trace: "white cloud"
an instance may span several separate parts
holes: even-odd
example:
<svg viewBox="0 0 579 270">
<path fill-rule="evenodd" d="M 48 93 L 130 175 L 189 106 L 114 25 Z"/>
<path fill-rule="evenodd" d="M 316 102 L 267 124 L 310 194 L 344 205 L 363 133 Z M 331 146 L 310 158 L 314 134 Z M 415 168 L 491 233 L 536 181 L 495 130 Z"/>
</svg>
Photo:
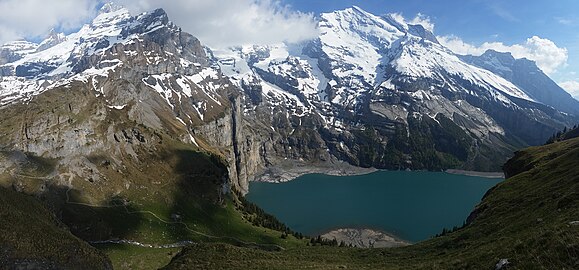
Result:
<svg viewBox="0 0 579 270">
<path fill-rule="evenodd" d="M 576 99 L 579 100 L 579 81 L 567 81 L 559 83 L 559 85 L 569 93 Z"/>
<path fill-rule="evenodd" d="M 479 46 L 472 45 L 455 36 L 444 36 L 437 37 L 440 42 L 454 52 L 458 54 L 467 55 L 481 55 L 487 50 L 492 49 L 501 52 L 510 52 L 516 58 L 526 58 L 535 61 L 539 67 L 547 74 L 552 74 L 559 68 L 567 65 L 568 53 L 567 48 L 559 48 L 553 41 L 535 36 L 529 38 L 522 44 L 506 45 L 501 42 L 486 42 Z"/>
<path fill-rule="evenodd" d="M 390 13 L 389 16 L 397 22 L 401 24 L 421 25 L 426 29 L 432 32 L 434 31 L 434 22 L 433 24 L 429 17 L 421 13 L 418 13 L 414 18 L 409 21 L 400 13 Z"/>
<path fill-rule="evenodd" d="M 419 13 L 408 23 L 415 25 L 421 25 L 426 29 L 432 32 L 434 31 L 434 25 L 431 21 L 429 17 L 421 13 Z"/>
<path fill-rule="evenodd" d="M 270 44 L 284 42 L 298 42 L 315 37 L 318 33 L 317 25 L 313 15 L 295 11 L 275 0 L 222 0 L 218 1 L 198 0 L 175 0 L 171 1 L 161 0 L 117 0 L 118 3 L 125 6 L 134 13 L 138 13 L 152 10 L 156 8 L 162 8 L 168 13 L 170 20 L 201 40 L 201 42 L 213 47 L 223 47 L 248 44 Z"/>
<path fill-rule="evenodd" d="M 98 0 L 60 0 L 56 1 L 40 0 L 0 0 L 0 11 L 2 11 L 0 18 L 0 44 L 20 38 L 35 38 L 44 36 L 52 28 L 60 29 L 65 31 L 74 29 L 86 21 L 94 17 Z"/>
</svg>

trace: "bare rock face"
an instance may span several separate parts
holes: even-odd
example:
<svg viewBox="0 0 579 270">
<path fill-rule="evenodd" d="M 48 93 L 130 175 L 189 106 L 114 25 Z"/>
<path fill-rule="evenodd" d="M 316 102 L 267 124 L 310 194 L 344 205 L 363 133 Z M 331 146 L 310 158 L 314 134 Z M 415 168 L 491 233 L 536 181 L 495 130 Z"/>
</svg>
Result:
<svg viewBox="0 0 579 270">
<path fill-rule="evenodd" d="M 19 185 L 19 175 L 24 175 L 22 165 L 35 158 L 49 160 L 48 169 L 38 177 L 48 182 L 44 186 L 59 186 L 78 189 L 96 202 L 131 188 L 135 183 L 116 180 L 147 169 L 151 159 L 163 162 L 162 151 L 175 148 L 176 142 L 188 145 L 192 149 L 213 151 L 215 147 L 203 142 L 203 136 L 195 127 L 231 117 L 229 97 L 232 93 L 232 86 L 211 63 L 198 39 L 182 31 L 169 21 L 164 11 L 158 10 L 143 16 L 130 17 L 127 11 L 113 9 L 108 13 L 101 13 L 85 30 L 86 36 L 72 35 L 65 40 L 44 43 L 43 52 L 59 51 L 69 42 L 76 42 L 77 46 L 59 63 L 54 56 L 47 62 L 37 59 L 37 54 L 31 51 L 21 57 L 42 65 L 61 68 L 61 72 L 41 68 L 32 70 L 23 77 L 17 77 L 15 71 L 24 67 L 12 65 L 11 58 L 3 68 L 14 71 L 2 80 L 0 91 L 17 91 L 12 86 L 40 80 L 47 82 L 41 87 L 29 88 L 31 93 L 17 97 L 2 107 L 0 149 L 4 153 L 23 153 L 23 162 L 5 162 L 5 180 L 1 181 L 3 185 Z M 231 142 L 233 136 L 228 131 L 219 133 Z M 221 149 L 215 153 L 226 153 L 229 149 Z M 37 189 L 30 193 L 40 193 L 44 191 Z"/>
<path fill-rule="evenodd" d="M 440 45 L 432 34 L 422 27 L 402 24 L 390 18 L 373 16 L 357 8 L 321 15 L 320 27 L 325 34 L 307 44 L 240 47 L 227 52 L 214 52 L 203 46 L 199 40 L 173 24 L 162 9 L 136 16 L 119 7 L 105 6 L 98 16 L 78 33 L 67 36 L 52 33 L 40 45 L 17 41 L 0 48 L 0 122 L 0 151 L 24 153 L 27 158 L 37 157 L 55 161 L 54 169 L 42 175 L 70 188 L 75 181 L 84 181 L 81 187 L 91 191 L 98 182 L 96 198 L 118 193 L 132 187 L 133 183 L 110 181 L 134 171 L 145 171 L 151 158 L 162 159 L 157 152 L 179 144 L 218 156 L 228 164 L 228 186 L 245 193 L 251 180 L 275 181 L 279 171 L 295 164 L 335 169 L 342 162 L 365 168 L 442 170 L 450 168 L 495 171 L 517 147 L 541 142 L 561 126 L 572 122 L 574 118 L 538 103 L 521 89 L 491 72 L 468 64 Z M 344 37 L 332 41 L 329 36 Z"/>
</svg>

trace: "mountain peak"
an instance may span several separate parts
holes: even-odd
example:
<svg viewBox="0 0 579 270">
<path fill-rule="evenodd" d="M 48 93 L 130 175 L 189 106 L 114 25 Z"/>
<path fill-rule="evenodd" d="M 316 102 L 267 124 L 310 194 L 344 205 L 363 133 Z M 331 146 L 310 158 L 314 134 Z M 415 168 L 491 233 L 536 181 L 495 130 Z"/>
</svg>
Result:
<svg viewBox="0 0 579 270">
<path fill-rule="evenodd" d="M 520 58 L 518 59 L 513 56 L 510 52 L 500 52 L 492 49 L 488 49 L 481 57 L 482 59 L 491 60 L 495 59 L 497 61 L 503 64 L 503 65 L 512 66 L 516 61 L 520 64 L 524 64 L 527 66 L 533 67 L 534 68 L 539 69 L 535 61 L 525 58 Z"/>
<path fill-rule="evenodd" d="M 355 12 L 361 13 L 364 14 L 371 14 L 367 12 L 361 8 L 355 5 L 354 5 L 350 8 L 349 9 Z"/>
<path fill-rule="evenodd" d="M 125 8 L 119 5 L 110 2 L 103 5 L 99 11 L 99 15 L 93 19 L 92 25 L 97 27 L 102 26 L 106 26 L 115 24 L 127 19 L 131 18 L 129 11 Z"/>
<path fill-rule="evenodd" d="M 359 7 L 354 5 L 354 6 L 342 10 L 338 10 L 333 13 L 341 14 L 343 17 L 348 18 L 346 17 L 364 18 L 375 19 L 378 17 L 373 14 L 366 11 Z"/>
<path fill-rule="evenodd" d="M 440 44 L 435 35 L 430 31 L 426 29 L 423 25 L 417 24 L 415 25 L 408 25 L 408 32 L 413 35 L 417 36 L 437 44 Z"/>
<path fill-rule="evenodd" d="M 49 32 L 45 39 L 39 44 L 37 49 L 36 50 L 37 52 L 42 51 L 49 48 L 61 43 L 62 42 L 66 40 L 66 37 L 64 33 L 61 33 L 57 32 L 53 27 Z"/>
<path fill-rule="evenodd" d="M 168 15 L 167 14 L 165 10 L 161 8 L 159 8 L 149 13 L 144 15 L 146 16 L 153 19 L 157 21 L 159 21 L 163 24 L 167 24 L 169 21 Z"/>
<path fill-rule="evenodd" d="M 483 56 L 497 57 L 506 58 L 504 59 L 510 58 L 515 59 L 510 52 L 500 52 L 493 49 L 487 49 L 483 54 Z"/>
<path fill-rule="evenodd" d="M 99 15 L 102 14 L 110 13 L 115 12 L 120 10 L 125 9 L 123 6 L 116 4 L 112 2 L 107 2 L 101 7 L 99 11 Z"/>
</svg>

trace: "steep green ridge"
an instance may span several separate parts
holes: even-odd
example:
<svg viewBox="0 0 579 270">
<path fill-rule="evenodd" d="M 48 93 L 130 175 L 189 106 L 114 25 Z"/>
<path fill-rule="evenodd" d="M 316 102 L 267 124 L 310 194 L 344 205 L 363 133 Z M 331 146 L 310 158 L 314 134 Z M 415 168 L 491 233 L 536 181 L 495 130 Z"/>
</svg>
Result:
<svg viewBox="0 0 579 270">
<path fill-rule="evenodd" d="M 466 226 L 454 232 L 408 247 L 392 249 L 364 249 L 317 247 L 290 248 L 279 252 L 271 252 L 222 244 L 199 244 L 184 249 L 165 269 L 293 269 L 298 268 L 331 269 L 341 268 L 354 269 L 493 269 L 500 260 L 508 259 L 510 269 L 579 269 L 579 193 L 579 137 L 539 147 L 533 147 L 518 152 L 505 166 L 505 172 L 511 177 L 488 192 L 469 218 Z"/>
<path fill-rule="evenodd" d="M 56 217 L 42 206 L 38 201 L 31 197 L 0 187 L 0 268 L 7 269 L 112 269 L 111 262 L 104 254 L 72 234 L 66 228 Z"/>
<path fill-rule="evenodd" d="M 3 108 L 0 120 L 0 186 L 33 196 L 55 217 L 68 227 L 64 231 L 96 246 L 108 255 L 116 269 L 154 269 L 166 265 L 179 248 L 162 248 L 155 252 L 156 247 L 181 246 L 191 242 L 222 242 L 245 246 L 268 247 L 305 245 L 305 241 L 292 237 L 281 239 L 282 232 L 254 226 L 243 216 L 237 195 L 228 193 L 232 185 L 224 156 L 228 150 L 200 149 L 208 143 L 198 138 L 199 147 L 181 139 L 187 131 L 171 114 L 161 111 L 157 117 L 163 118 L 164 128 L 153 128 L 139 123 L 125 114 L 134 104 L 128 104 L 123 111 L 107 107 L 105 98 L 95 96 L 88 85 L 76 82 L 69 88 L 63 87 L 44 93 L 28 104 L 13 104 Z M 6 227 L 18 227 L 27 222 L 23 219 L 6 222 Z M 11 200 L 7 199 L 5 207 L 14 207 Z M 31 242 L 42 235 L 30 234 Z M 16 252 L 20 252 L 26 246 L 16 246 Z M 120 81 L 118 87 L 131 87 Z M 70 104 L 70 99 L 82 102 Z M 140 243 L 151 248 L 139 247 Z M 45 253 L 37 249 L 39 256 Z M 125 244 L 110 243 L 121 241 Z"/>
<path fill-rule="evenodd" d="M 141 162 L 124 162 L 129 165 L 124 175 L 109 169 L 105 162 L 96 162 L 107 177 L 106 188 L 122 185 L 125 175 L 131 175 L 131 181 L 135 187 L 112 196 L 105 202 L 94 202 L 98 189 L 89 194 L 91 188 L 72 189 L 39 183 L 53 175 L 55 161 L 22 153 L 1 152 L 1 157 L 22 156 L 15 174 L 2 176 L 4 182 L 25 183 L 15 187 L 26 193 L 41 189 L 47 190 L 37 196 L 54 210 L 75 235 L 87 241 L 126 240 L 152 245 L 153 249 L 129 244 L 94 244 L 108 255 L 116 269 L 156 269 L 170 262 L 166 269 L 216 268 L 221 269 L 246 269 L 259 268 L 290 269 L 299 268 L 332 269 L 343 267 L 354 269 L 492 269 L 499 260 L 508 259 L 513 268 L 524 269 L 546 268 L 573 269 L 579 266 L 579 228 L 574 221 L 579 221 L 579 137 L 521 151 L 505 165 L 505 172 L 511 177 L 491 190 L 469 218 L 469 224 L 460 230 L 410 247 L 391 249 L 363 249 L 328 247 L 308 247 L 305 240 L 300 240 L 290 235 L 282 239 L 282 232 L 259 227 L 253 224 L 270 224 L 269 216 L 260 216 L 258 211 L 247 211 L 236 194 L 224 194 L 220 193 L 227 172 L 220 157 L 200 152 L 191 146 L 177 142 L 160 133 L 155 153 L 136 148 Z M 11 192 L 1 195 L 2 230 L 14 233 L 22 229 L 23 240 L 3 232 L 1 243 L 6 246 L 12 243 L 17 244 L 10 255 L 6 255 L 6 247 L 1 258 L 11 265 L 16 265 L 8 258 L 25 258 L 34 262 L 38 258 L 45 264 L 45 258 L 68 258 L 73 252 L 56 248 L 45 248 L 60 242 L 68 243 L 64 235 L 76 240 L 76 244 L 98 254 L 94 249 L 73 236 L 63 227 L 55 232 L 33 228 L 43 222 L 28 222 L 35 219 L 46 220 L 59 224 L 52 214 L 33 198 Z M 14 210 L 31 204 L 39 209 L 16 220 L 6 219 Z M 160 249 L 155 247 L 182 242 L 191 241 L 196 243 L 179 252 L 180 247 Z M 140 128 L 144 136 L 150 136 L 148 129 Z M 107 160 L 105 152 L 103 156 L 90 158 Z M 74 181 L 79 185 L 91 185 L 90 181 L 85 183 Z"/>
<path fill-rule="evenodd" d="M 22 153 L 0 153 L 2 157 L 9 158 L 18 155 L 20 160 L 13 174 L 4 174 L 1 178 L 6 183 L 10 183 L 21 192 L 36 194 L 36 198 L 10 191 L 10 197 L 0 193 L 2 224 L 2 232 L 17 228 L 22 230 L 15 230 L 16 235 L 8 233 L 1 236 L 0 243 L 8 245 L 7 252 L 12 250 L 16 255 L 7 254 L 3 265 L 16 266 L 13 257 L 33 260 L 37 256 L 41 258 L 65 258 L 79 254 L 71 251 L 51 248 L 64 234 L 96 253 L 101 254 L 86 242 L 90 242 L 109 257 L 115 269 L 156 269 L 167 264 L 183 245 L 191 243 L 217 242 L 270 250 L 305 245 L 307 240 L 300 240 L 292 236 L 281 238 L 282 232 L 262 227 L 256 227 L 252 223 L 266 224 L 270 227 L 281 228 L 279 223 L 272 217 L 245 210 L 244 203 L 235 193 L 223 193 L 224 183 L 228 173 L 220 157 L 195 150 L 192 146 L 176 142 L 165 136 L 162 144 L 158 145 L 155 154 L 144 154 L 139 151 L 141 162 L 126 162 L 129 178 L 135 187 L 108 197 L 106 201 L 93 201 L 102 190 L 122 184 L 126 180 L 116 172 L 98 167 L 107 175 L 107 182 L 98 189 L 85 188 L 79 189 L 55 185 L 50 183 L 54 168 L 53 161 Z M 18 219 L 4 219 L 24 204 L 14 195 L 24 197 L 38 209 L 30 211 Z M 46 219 L 61 225 L 60 232 L 45 229 L 27 230 L 29 224 L 44 224 Z M 75 186 L 91 184 L 75 180 Z M 64 241 L 71 250 L 76 246 Z M 27 240 L 18 243 L 19 235 Z M 106 152 L 99 159 L 107 160 Z M 29 242 L 41 245 L 28 247 Z"/>
</svg>

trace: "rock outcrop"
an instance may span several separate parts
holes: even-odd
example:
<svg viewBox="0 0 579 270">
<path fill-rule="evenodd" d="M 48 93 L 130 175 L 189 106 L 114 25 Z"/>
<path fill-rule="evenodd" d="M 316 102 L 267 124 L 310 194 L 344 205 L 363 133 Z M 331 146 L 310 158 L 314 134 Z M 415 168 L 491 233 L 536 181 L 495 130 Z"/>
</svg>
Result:
<svg viewBox="0 0 579 270">
<path fill-rule="evenodd" d="M 78 32 L 67 36 L 52 32 L 41 44 L 16 42 L 3 46 L 0 52 L 0 109 L 2 122 L 0 144 L 2 151 L 26 153 L 31 156 L 55 160 L 56 166 L 51 173 L 60 185 L 71 186 L 71 179 L 93 182 L 106 186 L 107 179 L 117 178 L 105 172 L 110 169 L 119 174 L 128 173 L 130 165 L 142 166 L 161 149 L 165 148 L 166 138 L 221 157 L 229 166 L 229 186 L 245 193 L 251 180 L 287 180 L 280 171 L 287 170 L 294 175 L 307 172 L 303 167 L 317 167 L 330 172 L 339 172 L 344 163 L 366 168 L 438 170 L 452 168 L 494 171 L 520 146 L 542 143 L 558 128 L 571 123 L 575 118 L 540 103 L 521 88 L 487 70 L 468 64 L 442 46 L 431 32 L 419 26 L 405 24 L 390 17 L 377 17 L 356 7 L 320 16 L 321 35 L 313 41 L 297 45 L 250 46 L 215 52 L 203 46 L 199 40 L 172 23 L 162 9 L 132 17 L 126 9 L 106 4 L 97 17 Z M 114 183 L 107 189 L 99 186 L 101 197 L 119 192 L 119 187 L 132 185 Z"/>
</svg>

